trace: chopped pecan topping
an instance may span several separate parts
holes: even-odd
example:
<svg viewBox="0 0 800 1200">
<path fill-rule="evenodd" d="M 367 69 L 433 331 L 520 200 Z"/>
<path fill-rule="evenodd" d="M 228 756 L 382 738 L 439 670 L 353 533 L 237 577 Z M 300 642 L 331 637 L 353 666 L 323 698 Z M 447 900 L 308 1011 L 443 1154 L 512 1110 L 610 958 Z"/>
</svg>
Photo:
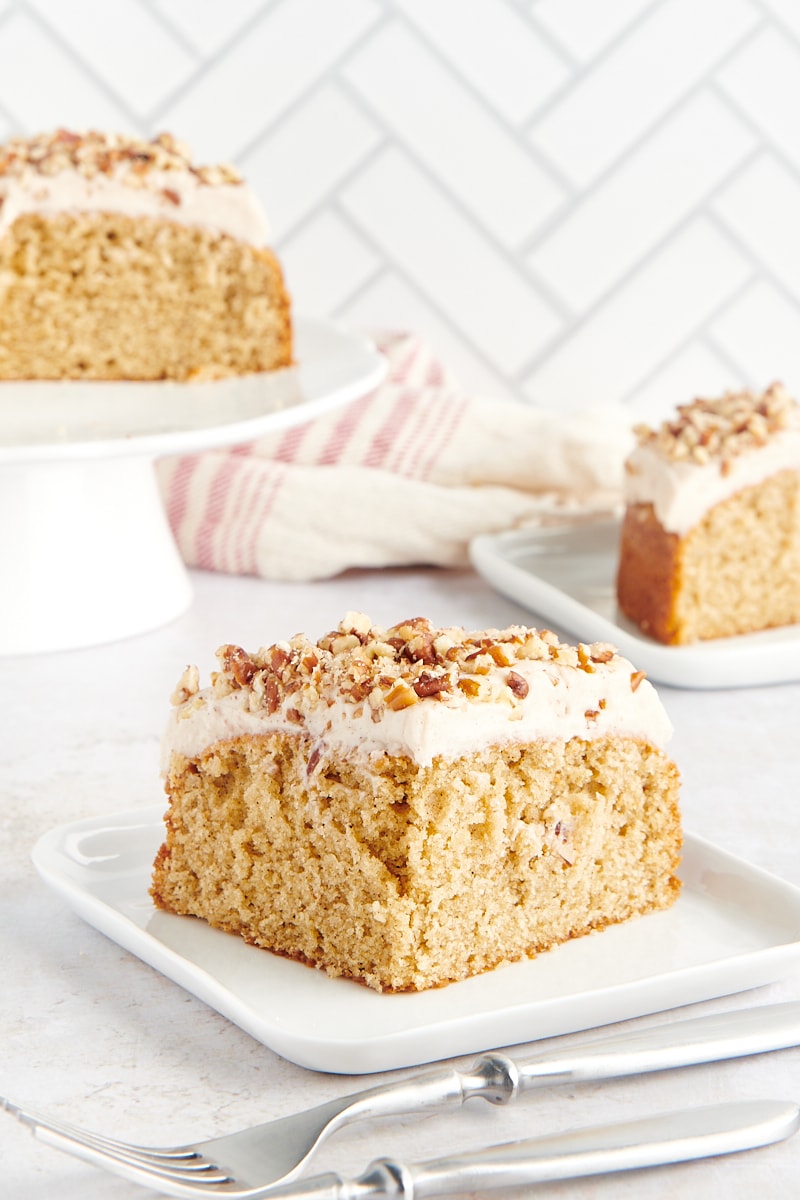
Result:
<svg viewBox="0 0 800 1200">
<path fill-rule="evenodd" d="M 437 629 L 418 616 L 387 629 L 376 626 L 362 613 L 349 612 L 335 629 L 313 642 L 303 634 L 263 647 L 251 655 L 235 644 L 223 645 L 217 653 L 221 669 L 212 676 L 213 693 L 220 698 L 243 690 L 248 711 L 284 712 L 287 722 L 308 724 L 310 714 L 319 707 L 322 725 L 332 706 L 343 703 L 356 718 L 364 715 L 378 723 L 392 713 L 422 703 L 464 704 L 511 704 L 519 717 L 518 704 L 530 695 L 532 670 L 543 670 L 553 686 L 568 685 L 571 670 L 600 673 L 616 659 L 616 651 L 607 643 L 568 645 L 560 642 L 555 632 L 519 626 L 471 633 L 460 627 Z M 197 695 L 197 670 L 189 669 L 179 683 L 174 702 L 181 704 Z M 605 699 L 586 712 L 587 720 L 595 720 L 605 705 Z M 645 674 L 638 671 L 631 676 L 631 688 L 635 691 Z"/>
<path fill-rule="evenodd" d="M 765 445 L 769 439 L 799 420 L 800 410 L 781 383 L 774 383 L 760 395 L 750 391 L 728 392 L 716 399 L 697 398 L 689 404 L 677 406 L 677 418 L 666 421 L 656 430 L 641 424 L 633 429 L 640 445 L 650 446 L 670 460 L 693 462 L 701 466 L 717 459 L 724 475 L 730 472 L 730 460 L 738 455 Z"/>
<path fill-rule="evenodd" d="M 633 673 L 630 678 L 630 685 L 633 692 L 637 691 L 639 687 L 646 677 L 646 673 L 640 670 Z"/>
<path fill-rule="evenodd" d="M 165 132 L 150 140 L 119 134 L 93 131 L 77 133 L 64 129 L 59 130 L 34 136 L 13 138 L 0 148 L 0 175 L 20 175 L 32 171 L 45 176 L 53 176 L 64 170 L 76 170 L 86 178 L 113 174 L 116 180 L 133 187 L 147 186 L 149 175 L 180 171 L 191 174 L 200 184 L 211 186 L 242 183 L 242 176 L 230 165 L 194 166 L 187 147 Z M 173 189 L 160 186 L 161 193 L 170 203 L 177 204 L 181 202 L 179 193 Z"/>
</svg>

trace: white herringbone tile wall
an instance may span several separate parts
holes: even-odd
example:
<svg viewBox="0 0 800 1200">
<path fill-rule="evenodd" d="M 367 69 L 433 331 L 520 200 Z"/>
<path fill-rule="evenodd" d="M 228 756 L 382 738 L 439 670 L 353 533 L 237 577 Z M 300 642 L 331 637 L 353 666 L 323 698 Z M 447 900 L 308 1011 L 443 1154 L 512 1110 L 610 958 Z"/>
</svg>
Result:
<svg viewBox="0 0 800 1200">
<path fill-rule="evenodd" d="M 653 418 L 694 395 L 781 378 L 800 394 L 800 1 L 791 0 L 12 0 L 0 0 L 0 137 L 58 126 L 115 128 L 151 134 L 167 128 L 191 144 L 198 158 L 234 160 L 265 200 L 297 309 L 361 327 L 411 328 L 426 336 L 472 391 L 563 410 L 620 401 Z"/>
</svg>

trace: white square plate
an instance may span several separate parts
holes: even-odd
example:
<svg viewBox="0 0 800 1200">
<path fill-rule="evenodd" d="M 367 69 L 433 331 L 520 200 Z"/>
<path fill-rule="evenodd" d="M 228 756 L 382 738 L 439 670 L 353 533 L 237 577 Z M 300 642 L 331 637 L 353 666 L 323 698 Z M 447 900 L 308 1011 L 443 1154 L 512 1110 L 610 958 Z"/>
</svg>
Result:
<svg viewBox="0 0 800 1200">
<path fill-rule="evenodd" d="M 315 1070 L 353 1074 L 406 1066 L 581 1030 L 758 986 L 781 978 L 800 961 L 800 890 L 694 837 L 687 837 L 681 873 L 684 887 L 674 907 L 575 940 L 539 956 L 449 986 L 420 993 L 382 994 L 251 946 L 196 919 L 167 914 L 155 908 L 148 893 L 152 861 L 163 838 L 162 805 L 71 823 L 47 833 L 36 845 L 32 858 L 42 877 L 90 924 L 188 990 L 285 1058 Z"/>
<path fill-rule="evenodd" d="M 478 536 L 469 547 L 473 565 L 496 590 L 583 642 L 609 641 L 654 681 L 674 686 L 702 689 L 752 686 L 800 680 L 800 624 L 740 636 L 715 639 L 688 646 L 667 646 L 647 637 L 617 609 L 615 586 L 620 532 L 618 520 Z"/>
</svg>

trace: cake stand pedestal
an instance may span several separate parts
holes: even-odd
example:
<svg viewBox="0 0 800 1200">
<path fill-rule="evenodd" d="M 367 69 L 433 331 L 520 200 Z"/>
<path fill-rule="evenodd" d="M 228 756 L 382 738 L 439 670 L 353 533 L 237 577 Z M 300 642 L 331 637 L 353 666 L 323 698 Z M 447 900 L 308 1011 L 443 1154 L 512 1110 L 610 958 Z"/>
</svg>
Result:
<svg viewBox="0 0 800 1200">
<path fill-rule="evenodd" d="M 191 604 L 192 589 L 163 508 L 155 472 L 156 458 L 245 442 L 305 421 L 361 396 L 379 384 L 386 370 L 383 358 L 371 343 L 324 321 L 300 320 L 296 322 L 297 367 L 265 375 L 194 384 L 134 383 L 3 383 L 0 391 L 0 655 L 40 653 L 86 647 L 148 632 L 180 616 Z"/>
<path fill-rule="evenodd" d="M 147 457 L 120 458 L 6 465 L 0 469 L 0 556 L 4 578 L 0 591 L 0 654 L 43 652 L 102 643 L 151 630 L 181 615 L 190 606 L 192 591 L 188 575 L 176 547 L 159 494 L 153 462 Z"/>
</svg>

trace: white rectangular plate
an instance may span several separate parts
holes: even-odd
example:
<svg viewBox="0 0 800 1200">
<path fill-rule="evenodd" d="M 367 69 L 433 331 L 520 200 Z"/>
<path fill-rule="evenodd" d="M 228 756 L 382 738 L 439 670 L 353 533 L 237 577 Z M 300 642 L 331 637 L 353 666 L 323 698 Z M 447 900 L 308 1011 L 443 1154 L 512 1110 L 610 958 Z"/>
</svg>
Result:
<svg viewBox="0 0 800 1200">
<path fill-rule="evenodd" d="M 420 993 L 382 994 L 248 945 L 238 937 L 209 928 L 203 921 L 157 911 L 148 895 L 152 862 L 163 837 L 162 805 L 63 825 L 43 836 L 32 855 L 40 875 L 90 924 L 188 990 L 285 1058 L 315 1070 L 353 1074 L 390 1069 L 577 1031 L 750 988 L 782 978 L 800 959 L 800 890 L 694 837 L 687 837 L 681 875 L 685 887 L 671 910 L 652 914 L 575 940 L 542 955 L 449 986 Z"/>
<path fill-rule="evenodd" d="M 473 565 L 498 591 L 583 642 L 609 641 L 653 680 L 665 684 L 690 688 L 743 687 L 800 680 L 800 624 L 757 633 L 711 640 L 688 646 L 666 646 L 647 637 L 617 609 L 615 586 L 620 532 L 618 520 L 478 536 L 470 546 Z"/>
</svg>

